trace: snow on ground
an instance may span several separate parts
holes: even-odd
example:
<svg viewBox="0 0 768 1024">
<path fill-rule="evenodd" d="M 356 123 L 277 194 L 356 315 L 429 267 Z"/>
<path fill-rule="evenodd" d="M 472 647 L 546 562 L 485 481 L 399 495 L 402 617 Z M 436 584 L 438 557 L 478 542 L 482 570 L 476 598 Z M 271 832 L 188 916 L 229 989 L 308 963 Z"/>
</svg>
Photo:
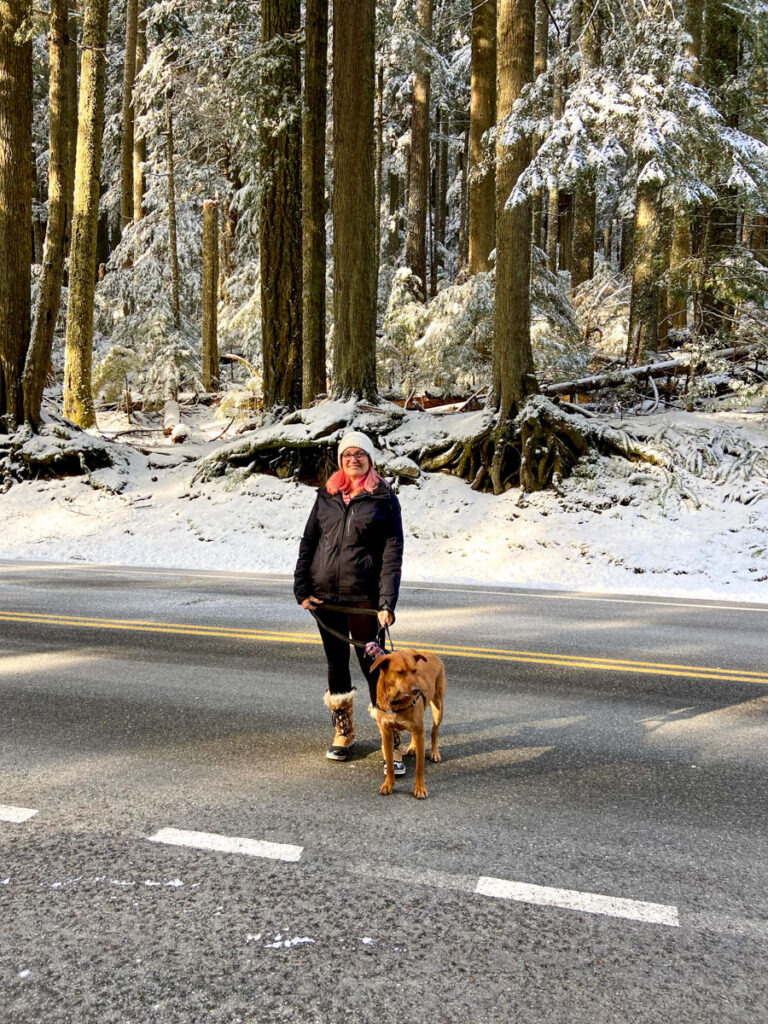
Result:
<svg viewBox="0 0 768 1024">
<path fill-rule="evenodd" d="M 499 497 L 473 492 L 465 482 L 445 474 L 424 475 L 418 484 L 400 486 L 406 536 L 404 579 L 708 598 L 768 602 L 768 415 L 688 414 L 677 412 L 637 418 L 621 423 L 656 446 L 667 458 L 667 468 L 603 458 L 582 465 L 560 491 L 522 496 L 516 488 Z M 3 524 L 0 559 L 292 573 L 300 536 L 315 495 L 311 487 L 266 476 L 237 474 L 205 484 L 192 483 L 196 465 L 185 457 L 198 456 L 227 441 L 209 409 L 184 418 L 192 428 L 191 444 L 173 445 L 152 434 L 152 456 L 125 447 L 126 467 L 98 472 L 92 486 L 84 477 L 16 484 L 0 500 Z M 423 415 L 392 433 L 427 431 Z M 101 431 L 126 427 L 113 416 L 100 418 Z"/>
</svg>

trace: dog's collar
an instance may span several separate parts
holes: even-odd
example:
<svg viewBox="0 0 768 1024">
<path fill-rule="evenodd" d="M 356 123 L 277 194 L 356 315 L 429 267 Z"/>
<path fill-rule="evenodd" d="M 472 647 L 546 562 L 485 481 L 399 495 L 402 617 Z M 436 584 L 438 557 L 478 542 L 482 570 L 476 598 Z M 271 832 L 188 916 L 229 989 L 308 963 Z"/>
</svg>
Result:
<svg viewBox="0 0 768 1024">
<path fill-rule="evenodd" d="M 422 691 L 420 691 L 411 704 L 405 706 L 397 709 L 385 708 L 380 707 L 377 702 L 373 703 L 376 709 L 386 714 L 395 715 L 403 712 L 415 706 L 419 699 L 423 700 L 426 708 L 426 700 Z"/>
</svg>

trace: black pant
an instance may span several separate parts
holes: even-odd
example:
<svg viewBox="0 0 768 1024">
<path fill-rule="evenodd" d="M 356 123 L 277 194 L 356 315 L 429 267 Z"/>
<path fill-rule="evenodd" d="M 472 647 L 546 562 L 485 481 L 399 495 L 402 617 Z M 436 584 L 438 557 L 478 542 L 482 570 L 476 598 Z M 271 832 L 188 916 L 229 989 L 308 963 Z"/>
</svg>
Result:
<svg viewBox="0 0 768 1024">
<path fill-rule="evenodd" d="M 352 688 L 350 672 L 350 644 L 329 633 L 318 624 L 328 664 L 328 687 L 331 694 L 348 693 Z M 337 632 L 351 637 L 360 642 L 366 643 L 376 639 L 379 631 L 377 616 L 348 614 L 324 610 L 321 606 L 315 611 L 322 621 Z M 371 703 L 375 705 L 378 671 L 370 672 L 371 659 L 366 655 L 362 647 L 354 647 L 362 673 L 368 685 Z"/>
</svg>

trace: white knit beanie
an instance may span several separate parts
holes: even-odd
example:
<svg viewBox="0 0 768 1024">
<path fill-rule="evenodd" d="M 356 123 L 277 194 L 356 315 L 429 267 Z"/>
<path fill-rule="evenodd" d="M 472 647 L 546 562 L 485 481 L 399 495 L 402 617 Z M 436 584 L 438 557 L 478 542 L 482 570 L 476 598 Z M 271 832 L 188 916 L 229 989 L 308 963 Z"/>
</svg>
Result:
<svg viewBox="0 0 768 1024">
<path fill-rule="evenodd" d="M 358 448 L 365 452 L 369 457 L 371 461 L 371 467 L 375 467 L 376 457 L 376 453 L 373 444 L 366 434 L 359 432 L 353 431 L 346 434 L 339 443 L 337 455 L 339 465 L 341 465 L 342 455 L 345 450 L 349 448 Z"/>
</svg>

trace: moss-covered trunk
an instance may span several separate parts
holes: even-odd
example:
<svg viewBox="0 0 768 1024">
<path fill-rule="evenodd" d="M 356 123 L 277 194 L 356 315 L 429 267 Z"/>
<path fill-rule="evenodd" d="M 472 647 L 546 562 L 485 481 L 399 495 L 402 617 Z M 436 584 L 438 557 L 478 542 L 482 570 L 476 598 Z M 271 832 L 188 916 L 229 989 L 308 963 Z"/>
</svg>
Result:
<svg viewBox="0 0 768 1024">
<path fill-rule="evenodd" d="M 470 111 L 469 146 L 469 272 L 473 274 L 490 271 L 489 257 L 495 246 L 495 178 L 493 156 L 483 142 L 483 136 L 496 122 L 496 0 L 472 5 Z"/>
<path fill-rule="evenodd" d="M 44 256 L 31 343 L 27 355 L 23 378 L 25 419 L 35 427 L 39 424 L 43 392 L 48 372 L 59 306 L 65 261 L 69 248 L 74 182 L 74 168 L 69 136 L 76 104 L 76 69 L 76 39 L 69 36 L 70 20 L 68 0 L 52 0 L 49 40 L 49 171 L 48 226 L 45 239 Z"/>
<path fill-rule="evenodd" d="M 202 374 L 203 386 L 207 392 L 218 389 L 219 365 L 217 334 L 218 285 L 218 205 L 216 201 L 208 200 L 203 205 L 202 272 Z"/>
<path fill-rule="evenodd" d="M 262 177 L 259 226 L 264 406 L 267 410 L 282 406 L 295 407 L 302 403 L 302 265 L 300 60 L 296 37 L 300 30 L 300 0 L 266 0 L 262 5 L 262 40 L 271 58 L 264 82 L 265 89 L 262 116 Z"/>
<path fill-rule="evenodd" d="M 94 294 L 96 275 L 96 250 L 100 188 L 101 148 L 103 125 L 108 0 L 86 0 L 84 8 L 82 56 L 74 195 L 66 342 L 64 392 L 64 415 L 82 427 L 94 426 L 96 421 L 91 388 Z"/>
<path fill-rule="evenodd" d="M 31 135 L 32 113 L 32 43 L 18 40 L 17 35 L 30 11 L 29 0 L 0 0 L 0 268 L 0 362 L 0 428 L 14 429 L 23 418 L 22 372 L 30 340 L 30 287 L 32 252 L 31 218 L 32 204 L 32 150 Z"/>
<path fill-rule="evenodd" d="M 525 398 L 537 390 L 530 333 L 531 205 L 528 199 L 508 209 L 507 202 L 519 176 L 526 168 L 531 153 L 528 139 L 519 138 L 510 146 L 504 146 L 499 139 L 496 150 L 496 287 L 491 404 L 498 416 L 491 475 L 494 492 L 499 493 L 506 485 L 508 473 L 507 449 L 511 446 L 511 423 Z M 535 0 L 499 0 L 497 34 L 497 93 L 498 115 L 500 123 L 508 116 L 526 84 L 533 79 L 535 8 Z"/>
<path fill-rule="evenodd" d="M 409 188 L 405 256 L 406 264 L 421 283 L 421 297 L 424 301 L 427 296 L 427 215 L 429 199 L 430 153 L 429 142 L 430 120 L 429 116 L 430 104 L 431 77 L 425 43 L 431 42 L 433 0 L 417 0 L 416 6 L 417 22 L 417 37 L 414 60 L 414 82 L 412 102 L 410 162 L 410 184 Z"/>
<path fill-rule="evenodd" d="M 133 178 L 134 164 L 134 114 L 133 91 L 136 72 L 137 54 L 138 0 L 126 0 L 125 54 L 122 103 L 121 160 L 121 228 L 123 232 L 134 221 L 134 185 Z"/>
<path fill-rule="evenodd" d="M 302 143 L 302 240 L 303 262 L 303 341 L 302 404 L 308 407 L 318 395 L 326 392 L 326 364 L 325 319 L 326 310 L 325 145 L 327 98 L 328 0 L 306 0 L 306 45 Z"/>
<path fill-rule="evenodd" d="M 377 398 L 375 348 L 377 292 L 376 288 L 374 150 L 375 54 L 375 0 L 359 0 L 355 3 L 338 3 L 334 7 L 333 60 L 334 75 L 333 104 L 334 169 L 333 212 L 334 233 L 333 252 L 334 257 L 335 391 L 340 396 L 357 395 L 373 401 Z"/>
</svg>

